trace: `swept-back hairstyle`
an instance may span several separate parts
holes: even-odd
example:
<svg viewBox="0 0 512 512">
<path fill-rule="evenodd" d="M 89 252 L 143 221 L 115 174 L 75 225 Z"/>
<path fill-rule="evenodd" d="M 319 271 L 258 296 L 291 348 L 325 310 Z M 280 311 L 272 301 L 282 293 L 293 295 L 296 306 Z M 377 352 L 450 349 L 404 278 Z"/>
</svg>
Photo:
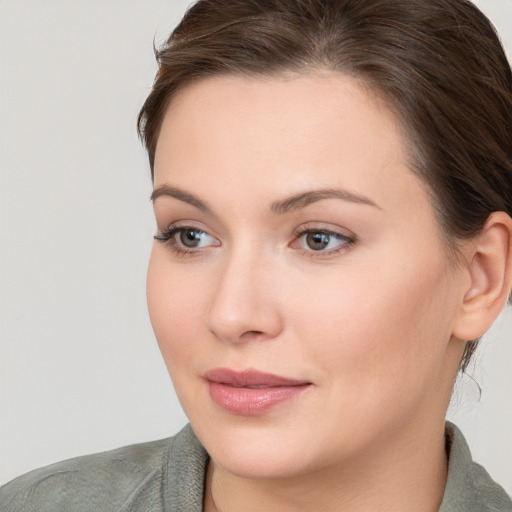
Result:
<svg viewBox="0 0 512 512">
<path fill-rule="evenodd" d="M 251 77 L 279 75 L 286 72 L 304 72 L 320 69 L 343 73 L 355 77 L 371 91 L 381 97 L 403 125 L 412 158 L 412 168 L 427 184 L 448 247 L 456 253 L 456 241 L 477 235 L 492 212 L 503 211 L 512 216 L 512 78 L 511 69 L 497 35 L 489 21 L 469 0 L 200 0 L 189 8 L 183 19 L 156 54 L 159 67 L 153 87 L 139 114 L 138 131 L 148 151 L 151 170 L 153 175 L 155 153 L 161 124 L 169 102 L 186 85 L 206 77 L 232 75 Z M 479 340 L 468 342 L 460 367 L 464 371 Z"/>
</svg>

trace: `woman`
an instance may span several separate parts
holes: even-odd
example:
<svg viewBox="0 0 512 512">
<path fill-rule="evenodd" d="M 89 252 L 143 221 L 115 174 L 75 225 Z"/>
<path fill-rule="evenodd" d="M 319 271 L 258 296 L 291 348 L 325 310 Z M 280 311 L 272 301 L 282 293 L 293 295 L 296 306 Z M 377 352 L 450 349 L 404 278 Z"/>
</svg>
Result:
<svg viewBox="0 0 512 512">
<path fill-rule="evenodd" d="M 148 305 L 156 337 L 190 425 L 174 438 L 74 460 L 31 473 L 7 485 L 2 492 L 2 510 L 320 510 L 511 511 L 512 503 L 506 494 L 472 458 L 460 430 L 444 421 L 456 374 L 467 366 L 478 341 L 503 309 L 512 285 L 512 75 L 495 33 L 481 12 L 465 0 L 342 0 L 212 0 L 195 3 L 158 55 L 160 68 L 152 91 L 141 111 L 138 125 L 148 151 L 154 183 L 153 198 L 157 228 L 148 276 Z"/>
</svg>

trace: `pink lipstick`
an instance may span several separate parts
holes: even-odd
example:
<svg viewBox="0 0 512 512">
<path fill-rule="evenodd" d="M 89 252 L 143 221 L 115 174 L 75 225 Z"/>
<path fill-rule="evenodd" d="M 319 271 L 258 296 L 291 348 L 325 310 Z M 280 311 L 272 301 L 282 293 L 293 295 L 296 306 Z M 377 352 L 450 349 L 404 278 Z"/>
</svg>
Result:
<svg viewBox="0 0 512 512">
<path fill-rule="evenodd" d="M 207 371 L 204 376 L 208 383 L 211 398 L 221 408 L 231 413 L 243 415 L 260 415 L 302 393 L 311 386 L 310 382 L 290 379 L 252 369 L 239 372 L 226 368 L 218 368 Z"/>
</svg>

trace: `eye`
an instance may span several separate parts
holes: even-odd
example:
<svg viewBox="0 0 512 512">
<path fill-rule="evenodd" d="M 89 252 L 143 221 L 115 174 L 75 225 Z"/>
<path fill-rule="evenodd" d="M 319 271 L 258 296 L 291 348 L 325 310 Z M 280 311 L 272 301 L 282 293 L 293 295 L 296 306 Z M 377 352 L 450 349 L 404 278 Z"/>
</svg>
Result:
<svg viewBox="0 0 512 512">
<path fill-rule="evenodd" d="M 328 230 L 314 229 L 307 229 L 298 233 L 295 244 L 300 248 L 310 252 L 328 254 L 336 253 L 348 248 L 354 243 L 354 239 L 343 234 Z"/>
<path fill-rule="evenodd" d="M 174 235 L 177 240 L 185 247 L 190 248 L 195 248 L 204 247 L 210 245 L 213 238 L 209 235 L 203 231 L 196 229 L 185 228 L 177 231 Z"/>
<path fill-rule="evenodd" d="M 212 246 L 217 246 L 221 244 L 213 237 L 204 231 L 198 228 L 189 226 L 170 226 L 170 227 L 154 236 L 154 239 L 168 244 L 174 252 L 181 254 L 194 252 L 196 249 L 200 249 Z"/>
</svg>

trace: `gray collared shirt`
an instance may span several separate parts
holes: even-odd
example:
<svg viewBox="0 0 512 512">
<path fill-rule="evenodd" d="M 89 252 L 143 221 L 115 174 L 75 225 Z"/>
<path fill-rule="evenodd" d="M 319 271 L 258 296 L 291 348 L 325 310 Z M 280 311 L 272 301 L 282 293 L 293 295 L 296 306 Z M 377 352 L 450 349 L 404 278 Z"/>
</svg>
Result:
<svg viewBox="0 0 512 512">
<path fill-rule="evenodd" d="M 0 512 L 202 512 L 204 477 L 208 459 L 208 455 L 188 424 L 179 434 L 167 439 L 124 447 L 111 451 L 72 459 L 39 469 L 17 478 L 0 488 Z M 460 430 L 447 422 L 447 447 L 449 455 L 448 477 L 444 495 L 439 512 L 512 512 L 512 502 L 503 489 L 491 479 L 485 469 L 473 462 L 468 446 Z"/>
</svg>

